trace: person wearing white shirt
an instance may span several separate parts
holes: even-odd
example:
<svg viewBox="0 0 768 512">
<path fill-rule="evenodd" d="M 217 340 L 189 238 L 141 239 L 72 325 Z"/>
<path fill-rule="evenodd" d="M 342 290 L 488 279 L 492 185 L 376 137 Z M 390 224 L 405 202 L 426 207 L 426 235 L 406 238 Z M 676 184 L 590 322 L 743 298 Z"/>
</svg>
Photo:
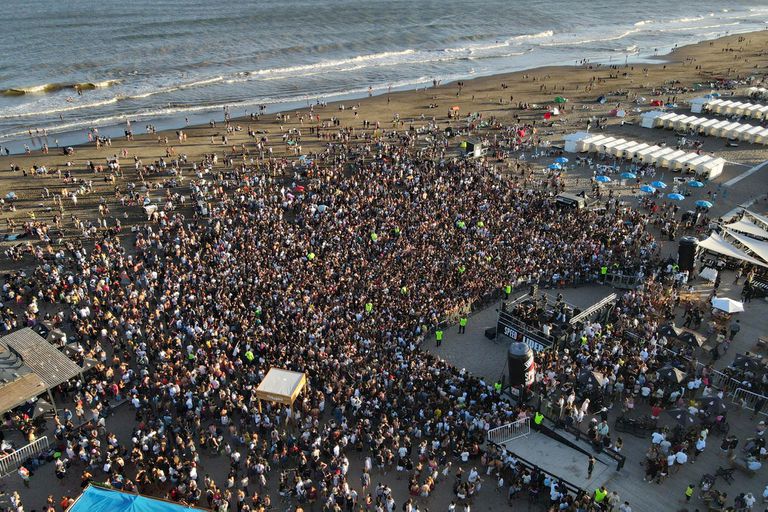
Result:
<svg viewBox="0 0 768 512">
<path fill-rule="evenodd" d="M 657 445 L 661 443 L 665 438 L 665 434 L 660 432 L 654 432 L 652 435 L 652 443 Z"/>
<path fill-rule="evenodd" d="M 675 454 L 676 464 L 677 462 L 678 466 L 682 466 L 686 464 L 688 461 L 688 456 L 682 449 Z"/>
</svg>

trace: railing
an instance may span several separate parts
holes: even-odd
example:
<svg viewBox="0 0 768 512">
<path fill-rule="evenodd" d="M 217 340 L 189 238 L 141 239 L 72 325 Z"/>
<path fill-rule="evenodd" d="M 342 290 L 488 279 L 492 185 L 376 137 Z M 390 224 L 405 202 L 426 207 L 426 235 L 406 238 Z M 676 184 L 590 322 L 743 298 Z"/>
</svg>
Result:
<svg viewBox="0 0 768 512">
<path fill-rule="evenodd" d="M 497 445 L 501 445 L 512 440 L 524 437 L 530 434 L 530 418 L 527 417 L 520 420 L 498 427 L 488 430 L 487 437 L 488 442 Z"/>
<path fill-rule="evenodd" d="M 744 388 L 737 388 L 732 395 L 732 403 L 753 411 L 755 410 L 755 405 L 759 400 L 763 400 L 763 407 L 768 401 L 768 397 L 758 394 Z M 766 412 L 761 410 L 760 414 L 768 416 Z"/>
<path fill-rule="evenodd" d="M 15 471 L 29 458 L 37 455 L 50 447 L 50 443 L 46 435 L 24 446 L 0 459 L 0 477 L 3 477 Z"/>
</svg>

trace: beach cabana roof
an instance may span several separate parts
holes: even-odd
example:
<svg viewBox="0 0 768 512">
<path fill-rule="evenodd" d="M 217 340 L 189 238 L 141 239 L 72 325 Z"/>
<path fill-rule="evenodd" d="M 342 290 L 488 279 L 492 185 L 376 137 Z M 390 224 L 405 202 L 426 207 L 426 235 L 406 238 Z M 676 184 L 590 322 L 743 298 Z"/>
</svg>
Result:
<svg viewBox="0 0 768 512">
<path fill-rule="evenodd" d="M 752 222 L 746 218 L 742 218 L 741 220 L 723 225 L 726 229 L 737 232 L 760 238 L 768 239 L 768 231 L 765 230 Z"/>
</svg>

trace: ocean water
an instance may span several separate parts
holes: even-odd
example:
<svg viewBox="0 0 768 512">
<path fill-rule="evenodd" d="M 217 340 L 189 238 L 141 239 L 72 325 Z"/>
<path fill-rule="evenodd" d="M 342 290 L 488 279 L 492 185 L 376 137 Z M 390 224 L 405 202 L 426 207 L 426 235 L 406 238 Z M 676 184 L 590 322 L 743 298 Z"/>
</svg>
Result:
<svg viewBox="0 0 768 512">
<path fill-rule="evenodd" d="M 373 93 L 419 87 L 439 78 L 443 82 L 554 64 L 572 65 L 584 58 L 620 63 L 665 52 L 673 47 L 723 35 L 768 28 L 768 5 L 765 0 L 682 0 L 674 3 L 667 0 L 568 0 L 531 2 L 520 0 L 384 0 L 365 2 L 346 0 L 261 0 L 257 2 L 226 0 L 104 0 L 97 2 L 81 0 L 4 0 L 4 30 L 0 32 L 0 145 L 19 152 L 25 143 L 38 148 L 46 139 L 28 134 L 45 128 L 50 146 L 85 142 L 89 127 L 100 127 L 103 133 L 120 134 L 130 119 L 137 134 L 150 122 L 162 129 L 221 118 L 225 105 L 237 117 L 266 104 L 270 111 L 299 106 L 322 99 L 358 97 Z"/>
</svg>

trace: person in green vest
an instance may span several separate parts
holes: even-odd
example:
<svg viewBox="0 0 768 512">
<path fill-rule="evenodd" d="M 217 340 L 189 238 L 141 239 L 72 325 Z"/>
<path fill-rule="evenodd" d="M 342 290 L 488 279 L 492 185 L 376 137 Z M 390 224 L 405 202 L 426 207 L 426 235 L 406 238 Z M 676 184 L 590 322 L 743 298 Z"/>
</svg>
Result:
<svg viewBox="0 0 768 512">
<path fill-rule="evenodd" d="M 599 504 L 603 502 L 609 493 L 603 484 L 600 488 L 595 489 L 594 496 L 594 502 Z"/>
<path fill-rule="evenodd" d="M 443 338 L 443 333 L 442 329 L 438 328 L 435 332 L 436 344 L 437 347 L 441 346 Z"/>
<path fill-rule="evenodd" d="M 466 224 L 463 220 L 459 220 L 457 223 L 458 228 L 464 230 L 462 229 L 466 229 Z"/>
<path fill-rule="evenodd" d="M 510 295 L 511 295 L 512 289 L 511 285 L 508 284 L 504 286 L 503 289 L 505 296 L 505 300 L 509 299 Z"/>
<path fill-rule="evenodd" d="M 462 264 L 463 265 L 459 265 L 458 270 L 459 274 L 464 274 L 466 270 L 466 267 Z"/>
<path fill-rule="evenodd" d="M 408 295 L 409 291 L 407 287 L 405 285 L 400 288 L 400 293 L 403 295 Z"/>
<path fill-rule="evenodd" d="M 534 416 L 534 428 L 538 430 L 539 429 L 540 429 L 544 419 L 544 415 L 539 411 L 537 411 Z"/>
<path fill-rule="evenodd" d="M 373 243 L 377 242 L 378 238 L 378 236 L 375 232 L 371 232 L 370 237 Z"/>
<path fill-rule="evenodd" d="M 373 309 L 373 305 L 371 302 L 367 302 L 365 305 L 365 310 L 367 314 L 371 314 L 371 313 Z"/>
<path fill-rule="evenodd" d="M 248 349 L 245 353 L 245 357 L 249 362 L 253 362 L 253 361 L 255 357 L 251 349 Z"/>
<path fill-rule="evenodd" d="M 602 265 L 600 269 L 600 278 L 602 283 L 606 283 L 605 282 L 607 278 L 608 267 L 606 265 Z"/>
<path fill-rule="evenodd" d="M 401 228 L 398 226 L 396 226 L 393 231 L 395 236 L 399 237 L 401 233 Z"/>
<path fill-rule="evenodd" d="M 494 383 L 494 390 L 497 394 L 501 394 L 502 388 L 502 383 L 498 381 Z"/>
<path fill-rule="evenodd" d="M 466 326 L 468 322 L 468 318 L 464 314 L 461 318 L 460 316 L 459 325 L 459 334 L 464 334 L 466 329 Z"/>
<path fill-rule="evenodd" d="M 315 253 L 313 252 L 309 252 L 307 256 L 308 261 L 313 261 L 315 258 Z"/>
<path fill-rule="evenodd" d="M 685 496 L 686 502 L 689 502 L 694 493 L 694 488 L 693 484 L 689 484 L 686 489 L 685 492 Z"/>
</svg>

